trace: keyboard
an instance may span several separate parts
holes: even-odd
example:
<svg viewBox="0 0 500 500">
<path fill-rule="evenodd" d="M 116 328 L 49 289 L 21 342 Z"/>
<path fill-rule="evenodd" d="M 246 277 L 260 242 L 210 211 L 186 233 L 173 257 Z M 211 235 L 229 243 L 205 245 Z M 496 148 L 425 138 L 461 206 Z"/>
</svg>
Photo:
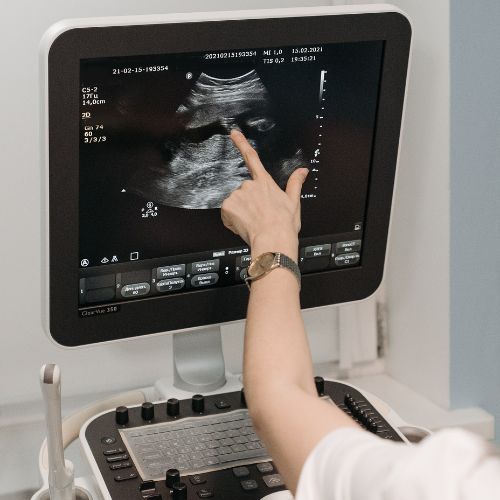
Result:
<svg viewBox="0 0 500 500">
<path fill-rule="evenodd" d="M 240 409 L 217 415 L 185 418 L 180 421 L 166 422 L 137 428 L 120 430 L 121 436 L 143 480 L 163 480 L 167 469 L 178 469 L 181 475 L 191 475 L 271 460 L 268 453 L 253 429 L 248 410 Z"/>
</svg>

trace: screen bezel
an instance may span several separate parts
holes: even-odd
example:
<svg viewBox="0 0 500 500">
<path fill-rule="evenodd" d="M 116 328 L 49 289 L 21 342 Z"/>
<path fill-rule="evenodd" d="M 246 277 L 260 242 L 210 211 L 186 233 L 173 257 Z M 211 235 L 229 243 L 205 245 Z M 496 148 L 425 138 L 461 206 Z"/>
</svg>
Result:
<svg viewBox="0 0 500 500">
<path fill-rule="evenodd" d="M 394 12 L 300 17 L 273 18 L 75 28 L 65 31 L 54 40 L 48 53 L 49 271 L 49 334 L 60 345 L 72 347 L 129 338 L 161 332 L 186 329 L 242 319 L 246 316 L 248 293 L 245 284 L 112 304 L 118 310 L 107 313 L 105 304 L 102 312 L 83 318 L 79 316 L 78 305 L 79 213 L 78 209 L 79 187 L 79 110 L 80 60 L 91 58 L 223 50 L 378 40 L 385 40 L 366 212 L 363 231 L 363 257 L 361 266 L 304 275 L 302 279 L 301 306 L 307 308 L 358 300 L 371 296 L 382 281 L 405 92 L 411 36 L 411 25 L 402 14 Z"/>
</svg>

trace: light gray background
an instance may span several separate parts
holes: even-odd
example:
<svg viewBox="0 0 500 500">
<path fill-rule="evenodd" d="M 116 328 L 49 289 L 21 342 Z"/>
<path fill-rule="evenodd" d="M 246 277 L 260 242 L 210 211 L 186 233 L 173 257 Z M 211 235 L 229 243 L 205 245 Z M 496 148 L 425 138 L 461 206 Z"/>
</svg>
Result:
<svg viewBox="0 0 500 500">
<path fill-rule="evenodd" d="M 451 243 L 451 308 L 451 399 L 453 408 L 474 404 L 484 408 L 496 416 L 497 426 L 500 421 L 500 29 L 500 3 L 495 0 L 476 1 L 452 0 L 451 5 Z M 500 442 L 500 434 L 497 429 L 497 441 Z"/>
</svg>

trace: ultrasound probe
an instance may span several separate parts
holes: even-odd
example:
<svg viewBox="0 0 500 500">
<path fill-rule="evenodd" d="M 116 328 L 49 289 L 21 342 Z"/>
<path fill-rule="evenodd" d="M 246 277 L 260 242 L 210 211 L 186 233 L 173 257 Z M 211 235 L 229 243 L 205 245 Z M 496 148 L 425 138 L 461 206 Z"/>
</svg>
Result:
<svg viewBox="0 0 500 500">
<path fill-rule="evenodd" d="M 61 403 L 61 375 L 59 367 L 54 364 L 47 364 L 42 366 L 40 373 L 40 383 L 44 402 L 45 414 L 47 429 L 47 439 L 49 470 L 48 479 L 50 500 L 75 500 L 74 475 L 74 471 L 71 462 L 65 462 L 62 434 Z"/>
</svg>

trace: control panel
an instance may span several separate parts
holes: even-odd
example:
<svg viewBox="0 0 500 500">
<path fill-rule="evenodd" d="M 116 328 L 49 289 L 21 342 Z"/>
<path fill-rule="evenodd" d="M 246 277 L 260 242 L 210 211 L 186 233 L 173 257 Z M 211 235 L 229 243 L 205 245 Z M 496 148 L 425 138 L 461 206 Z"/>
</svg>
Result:
<svg viewBox="0 0 500 500">
<path fill-rule="evenodd" d="M 224 286 L 242 283 L 245 270 L 251 262 L 250 248 L 241 247 L 232 249 L 141 261 L 135 262 L 135 257 L 140 257 L 136 251 L 129 262 L 113 264 L 109 259 L 105 265 L 90 268 L 80 267 L 79 290 L 79 306 L 84 307 L 113 302 L 125 301 L 155 296 L 198 290 L 216 286 Z M 353 234 L 337 236 L 334 242 L 331 238 L 327 242 L 311 243 L 301 247 L 299 253 L 299 266 L 302 273 L 308 273 L 327 270 L 333 270 L 358 265 L 360 261 L 362 240 L 360 234 L 352 239 L 344 238 Z"/>
<path fill-rule="evenodd" d="M 93 418 L 83 427 L 80 437 L 101 489 L 108 494 L 104 497 L 120 500 L 197 500 L 210 497 L 215 500 L 260 499 L 276 491 L 286 489 L 284 482 L 271 458 L 252 427 L 246 406 L 244 391 L 207 396 L 196 395 L 186 400 L 171 399 L 157 403 L 146 402 L 139 406 L 129 408 L 122 406 Z M 348 385 L 315 377 L 318 395 L 337 405 L 366 429 L 383 439 L 403 441 L 401 436 L 360 392 Z"/>
</svg>

